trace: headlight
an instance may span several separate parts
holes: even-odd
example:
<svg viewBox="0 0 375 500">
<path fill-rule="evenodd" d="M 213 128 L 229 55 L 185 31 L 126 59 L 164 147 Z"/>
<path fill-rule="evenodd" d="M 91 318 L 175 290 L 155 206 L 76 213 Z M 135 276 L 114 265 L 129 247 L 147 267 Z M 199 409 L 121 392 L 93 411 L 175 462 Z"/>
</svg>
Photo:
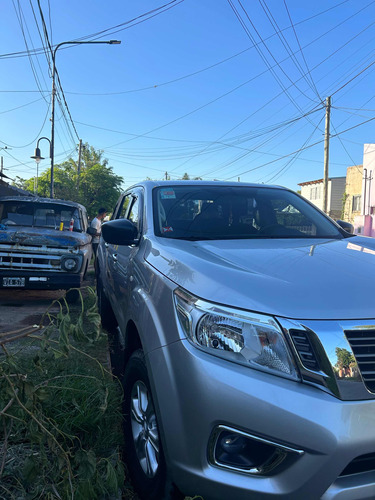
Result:
<svg viewBox="0 0 375 500">
<path fill-rule="evenodd" d="M 269 316 L 234 309 L 207 302 L 197 298 L 178 288 L 174 293 L 177 316 L 182 329 L 188 339 L 196 346 L 211 354 L 260 370 L 298 380 L 299 376 L 292 356 L 281 329 L 275 319 Z"/>
<path fill-rule="evenodd" d="M 81 262 L 81 258 L 78 256 L 71 256 L 63 258 L 62 257 L 61 264 L 61 268 L 66 271 L 76 271 L 80 268 Z"/>
</svg>

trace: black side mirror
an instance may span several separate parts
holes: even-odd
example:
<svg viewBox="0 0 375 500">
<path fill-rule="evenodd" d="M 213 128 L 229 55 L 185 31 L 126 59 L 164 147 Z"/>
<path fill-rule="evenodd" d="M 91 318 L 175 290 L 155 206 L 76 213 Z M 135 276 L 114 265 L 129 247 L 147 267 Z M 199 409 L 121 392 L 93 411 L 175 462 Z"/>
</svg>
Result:
<svg viewBox="0 0 375 500">
<path fill-rule="evenodd" d="M 103 224 L 101 229 L 101 233 L 104 240 L 107 243 L 118 245 L 130 245 L 138 243 L 138 230 L 134 223 L 129 220 L 125 219 L 115 219 L 117 220 L 110 221 Z"/>
<path fill-rule="evenodd" d="M 340 220 L 336 220 L 336 223 L 343 229 L 347 232 L 353 234 L 354 232 L 354 227 L 351 223 L 344 221 Z"/>
</svg>

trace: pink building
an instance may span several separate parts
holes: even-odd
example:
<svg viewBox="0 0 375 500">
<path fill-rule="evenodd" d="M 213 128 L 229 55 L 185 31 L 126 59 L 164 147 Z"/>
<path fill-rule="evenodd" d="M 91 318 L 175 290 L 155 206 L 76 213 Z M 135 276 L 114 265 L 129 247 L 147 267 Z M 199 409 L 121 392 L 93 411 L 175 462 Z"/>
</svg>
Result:
<svg viewBox="0 0 375 500">
<path fill-rule="evenodd" d="M 354 220 L 354 232 L 361 235 L 375 237 L 375 144 L 364 144 L 363 169 L 362 189 L 361 198 L 361 215 L 357 215 Z"/>
</svg>

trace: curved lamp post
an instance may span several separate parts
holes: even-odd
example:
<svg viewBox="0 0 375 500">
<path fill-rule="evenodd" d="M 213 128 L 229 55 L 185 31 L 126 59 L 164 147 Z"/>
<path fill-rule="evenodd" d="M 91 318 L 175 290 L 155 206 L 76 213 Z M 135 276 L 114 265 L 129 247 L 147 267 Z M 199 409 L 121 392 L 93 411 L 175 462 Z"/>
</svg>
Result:
<svg viewBox="0 0 375 500">
<path fill-rule="evenodd" d="M 40 161 L 45 158 L 41 156 L 41 152 L 39 146 L 39 142 L 43 139 L 47 140 L 49 142 L 50 146 L 50 153 L 51 163 L 52 161 L 52 144 L 50 140 L 46 137 L 42 137 L 38 139 L 34 154 L 31 158 L 34 159 L 37 165 L 36 185 L 36 189 L 35 186 L 35 182 L 34 185 L 34 192 L 36 192 L 37 194 L 38 188 L 38 169 Z M 51 196 L 49 197 L 53 198 L 53 194 L 52 181 L 51 183 Z M 52 162 L 51 165 L 52 167 Z"/>
<path fill-rule="evenodd" d="M 72 45 L 91 44 L 107 44 L 114 45 L 121 44 L 121 41 L 117 40 L 109 40 L 105 41 L 68 41 L 62 42 L 56 45 L 53 51 L 52 56 L 52 91 L 51 114 L 51 134 L 50 147 L 51 169 L 50 194 L 50 198 L 54 198 L 54 133 L 55 111 L 55 103 L 56 87 L 55 83 L 56 67 L 55 63 L 57 50 L 63 45 L 67 45 L 68 44 Z M 39 162 L 42 158 L 43 159 L 40 155 L 40 149 L 38 156 L 37 154 L 39 139 L 37 145 L 34 156 L 33 157 L 38 163 L 37 158 L 39 158 Z"/>
</svg>

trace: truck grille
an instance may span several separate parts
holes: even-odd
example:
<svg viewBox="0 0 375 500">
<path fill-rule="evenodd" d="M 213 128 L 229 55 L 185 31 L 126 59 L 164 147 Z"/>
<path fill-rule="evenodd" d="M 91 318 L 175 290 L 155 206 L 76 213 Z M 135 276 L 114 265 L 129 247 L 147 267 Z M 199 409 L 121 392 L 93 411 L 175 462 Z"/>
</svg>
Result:
<svg viewBox="0 0 375 500">
<path fill-rule="evenodd" d="M 351 330 L 346 330 L 345 334 L 349 342 L 356 360 L 364 382 L 367 389 L 371 392 L 375 393 L 375 329 L 368 329 Z"/>
<path fill-rule="evenodd" d="M 29 253 L 15 252 L 0 252 L 0 269 L 31 270 L 42 269 L 46 271 L 50 270 L 57 271 L 61 271 L 60 261 L 61 257 L 58 255 L 45 255 Z"/>
</svg>

